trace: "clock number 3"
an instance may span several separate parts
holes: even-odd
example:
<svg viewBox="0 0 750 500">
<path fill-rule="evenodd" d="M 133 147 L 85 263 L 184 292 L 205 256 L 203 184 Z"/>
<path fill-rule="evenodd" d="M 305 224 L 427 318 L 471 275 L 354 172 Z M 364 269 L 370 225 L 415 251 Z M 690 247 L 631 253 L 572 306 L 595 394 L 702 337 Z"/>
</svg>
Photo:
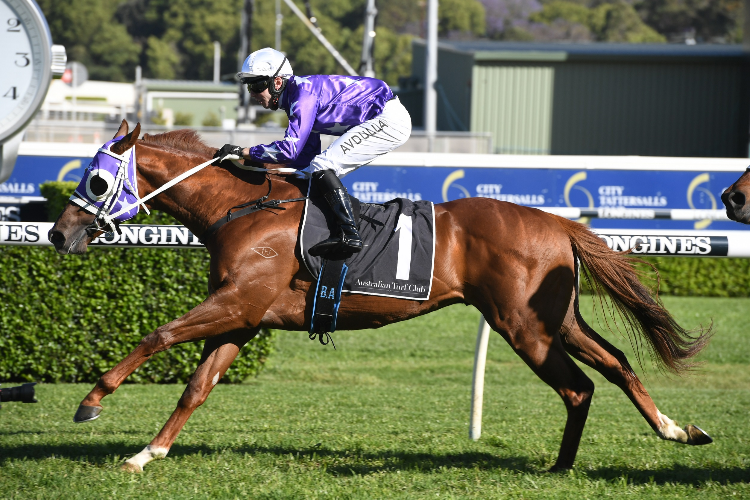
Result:
<svg viewBox="0 0 750 500">
<path fill-rule="evenodd" d="M 19 19 L 15 18 L 10 18 L 7 22 L 8 26 L 10 27 L 6 30 L 9 32 L 16 32 L 20 33 L 21 32 L 20 25 L 21 27 L 21 22 Z"/>
<path fill-rule="evenodd" d="M 17 87 L 13 86 L 3 95 L 3 97 L 10 98 L 14 100 L 18 98 L 17 91 Z"/>
<path fill-rule="evenodd" d="M 19 52 L 15 54 L 20 58 L 15 61 L 15 65 L 19 67 L 25 67 L 29 65 L 30 64 L 29 53 L 21 53 Z"/>
</svg>

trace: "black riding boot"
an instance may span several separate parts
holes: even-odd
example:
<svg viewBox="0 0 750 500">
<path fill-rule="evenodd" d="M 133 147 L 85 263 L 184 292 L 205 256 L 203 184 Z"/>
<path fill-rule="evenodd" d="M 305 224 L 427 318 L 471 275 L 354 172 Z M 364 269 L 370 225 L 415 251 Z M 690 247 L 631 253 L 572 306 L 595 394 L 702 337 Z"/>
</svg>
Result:
<svg viewBox="0 0 750 500">
<path fill-rule="evenodd" d="M 339 253 L 356 253 L 362 249 L 363 244 L 357 229 L 351 202 L 347 191 L 333 171 L 328 170 L 313 172 L 312 179 L 318 191 L 322 193 L 332 210 L 334 214 L 340 230 L 340 236 L 327 239 L 314 245 L 310 250 L 311 255 L 320 256 L 332 251 Z"/>
</svg>

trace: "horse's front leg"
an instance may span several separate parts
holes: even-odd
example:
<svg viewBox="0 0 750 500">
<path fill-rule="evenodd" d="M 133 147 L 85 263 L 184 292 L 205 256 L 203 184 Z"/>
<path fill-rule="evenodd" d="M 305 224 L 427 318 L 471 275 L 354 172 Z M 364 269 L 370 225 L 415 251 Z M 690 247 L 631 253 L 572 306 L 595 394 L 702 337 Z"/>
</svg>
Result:
<svg viewBox="0 0 750 500">
<path fill-rule="evenodd" d="M 223 376 L 234 360 L 242 347 L 250 340 L 256 336 L 260 328 L 234 331 L 206 340 L 201 360 L 195 372 L 192 376 L 174 412 L 157 435 L 146 448 L 123 464 L 123 469 L 133 472 L 142 472 L 145 465 L 153 460 L 165 457 L 183 427 L 195 409 L 204 403 L 211 391 Z"/>
<path fill-rule="evenodd" d="M 83 400 L 74 417 L 74 422 L 84 422 L 97 418 L 102 409 L 100 402 L 103 397 L 114 392 L 123 382 L 132 373 L 154 354 L 167 349 L 176 344 L 213 337 L 235 330 L 245 330 L 257 327 L 266 311 L 275 298 L 272 293 L 260 298 L 257 294 L 250 295 L 253 302 L 246 301 L 248 295 L 247 290 L 240 290 L 232 283 L 218 289 L 203 302 L 183 316 L 157 329 L 145 337 L 135 349 L 122 361 L 101 377 L 94 388 Z"/>
</svg>

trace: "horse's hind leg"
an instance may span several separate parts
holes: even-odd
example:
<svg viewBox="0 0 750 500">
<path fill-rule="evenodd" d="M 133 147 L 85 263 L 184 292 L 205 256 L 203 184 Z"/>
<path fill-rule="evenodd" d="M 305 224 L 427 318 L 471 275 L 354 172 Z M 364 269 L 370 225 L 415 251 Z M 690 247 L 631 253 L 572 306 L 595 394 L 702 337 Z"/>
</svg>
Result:
<svg viewBox="0 0 750 500">
<path fill-rule="evenodd" d="M 184 392 L 179 401 L 176 409 L 158 434 L 146 448 L 123 464 L 123 469 L 134 472 L 142 472 L 144 465 L 153 460 L 165 457 L 183 427 L 193 412 L 204 403 L 213 388 L 223 376 L 236 357 L 242 347 L 258 333 L 260 329 L 256 328 L 251 330 L 238 330 L 207 339 L 205 343 L 201 359 Z"/>
<path fill-rule="evenodd" d="M 557 333 L 564 315 L 564 305 L 559 314 L 546 310 L 530 310 L 523 307 L 501 315 L 494 311 L 490 315 L 484 314 L 490 325 L 504 337 L 515 351 L 540 378 L 557 392 L 564 402 L 567 412 L 567 419 L 558 457 L 552 471 L 572 468 L 586 421 L 594 389 L 594 384 L 567 354 Z"/>
<path fill-rule="evenodd" d="M 598 371 L 610 382 L 621 388 L 657 434 L 663 439 L 694 445 L 707 444 L 713 441 L 706 433 L 696 426 L 689 425 L 682 429 L 666 416 L 661 413 L 631 367 L 623 352 L 619 350 L 604 339 L 584 321 L 579 312 L 574 300 L 571 300 L 570 306 L 561 330 L 561 337 L 566 351 L 580 361 Z"/>
<path fill-rule="evenodd" d="M 559 336 L 555 335 L 551 343 L 546 350 L 538 346 L 518 353 L 539 377 L 557 392 L 564 402 L 567 412 L 567 418 L 559 453 L 556 462 L 550 471 L 572 469 L 586 422 L 594 390 L 594 384 L 566 353 L 560 341 Z"/>
</svg>

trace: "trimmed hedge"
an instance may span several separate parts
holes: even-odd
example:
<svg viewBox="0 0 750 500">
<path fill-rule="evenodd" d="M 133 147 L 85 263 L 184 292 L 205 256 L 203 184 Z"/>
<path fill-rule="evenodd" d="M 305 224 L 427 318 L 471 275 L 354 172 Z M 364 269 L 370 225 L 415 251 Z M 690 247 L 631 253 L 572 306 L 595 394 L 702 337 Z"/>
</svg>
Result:
<svg viewBox="0 0 750 500">
<path fill-rule="evenodd" d="M 637 256 L 638 259 L 644 260 L 654 265 L 659 272 L 660 280 L 659 295 L 721 297 L 750 297 L 750 259 L 697 257 L 647 257 Z M 653 278 L 644 281 L 652 290 L 655 285 L 655 275 L 651 269 L 640 265 L 637 267 L 648 277 Z M 582 278 L 581 283 L 581 291 L 585 294 L 592 293 L 587 283 Z"/>
<path fill-rule="evenodd" d="M 0 246 L 0 381 L 94 382 L 135 348 L 142 338 L 159 326 L 178 318 L 204 300 L 207 295 L 209 255 L 204 249 L 91 248 L 82 256 L 60 256 L 51 247 Z M 172 383 L 187 381 L 196 368 L 201 355 L 203 342 L 182 344 L 155 355 L 128 378 L 129 382 Z M 222 381 L 236 383 L 259 373 L 272 350 L 273 332 L 264 331 L 244 347 Z M 62 210 L 76 184 L 53 182 L 42 186 L 53 221 Z M 152 213 L 151 217 L 141 214 L 132 222 L 170 224 L 177 223 L 165 214 Z"/>
<path fill-rule="evenodd" d="M 660 293 L 664 295 L 685 296 L 730 297 L 750 297 L 750 259 L 729 258 L 691 257 L 650 257 L 645 259 L 656 267 L 661 277 Z"/>
</svg>

